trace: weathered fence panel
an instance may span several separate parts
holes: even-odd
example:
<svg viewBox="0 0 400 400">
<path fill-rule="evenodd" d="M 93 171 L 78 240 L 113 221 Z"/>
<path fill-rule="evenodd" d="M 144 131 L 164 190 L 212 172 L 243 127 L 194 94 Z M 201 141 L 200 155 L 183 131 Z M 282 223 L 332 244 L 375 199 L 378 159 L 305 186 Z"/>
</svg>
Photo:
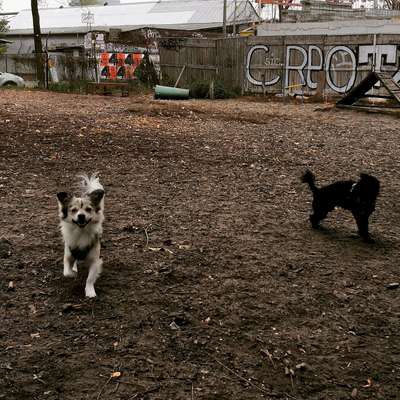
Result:
<svg viewBox="0 0 400 400">
<path fill-rule="evenodd" d="M 244 69 L 244 63 L 246 48 L 246 41 L 242 38 L 233 38 L 231 39 L 222 39 L 216 40 L 217 52 L 216 51 L 217 56 L 216 61 L 217 69 L 215 78 L 222 81 L 227 87 L 234 88 L 242 88 L 242 84 Z"/>
<path fill-rule="evenodd" d="M 215 79 L 216 71 L 216 41 L 207 39 L 190 39 L 170 38 L 168 39 L 161 39 L 159 44 L 160 48 L 160 65 L 163 77 L 166 80 L 176 81 L 183 67 L 185 66 L 184 74 L 181 77 L 179 85 L 185 87 L 194 81 L 211 81 Z"/>
</svg>

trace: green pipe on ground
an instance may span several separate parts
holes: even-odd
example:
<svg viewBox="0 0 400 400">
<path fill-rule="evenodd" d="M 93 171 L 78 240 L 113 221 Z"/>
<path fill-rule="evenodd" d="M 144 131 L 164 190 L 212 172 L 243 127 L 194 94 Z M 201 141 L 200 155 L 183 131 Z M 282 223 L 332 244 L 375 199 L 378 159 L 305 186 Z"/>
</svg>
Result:
<svg viewBox="0 0 400 400">
<path fill-rule="evenodd" d="M 172 87 L 157 85 L 155 87 L 154 99 L 175 99 L 179 100 L 179 99 L 183 100 L 189 98 L 189 89 L 184 89 Z"/>
</svg>

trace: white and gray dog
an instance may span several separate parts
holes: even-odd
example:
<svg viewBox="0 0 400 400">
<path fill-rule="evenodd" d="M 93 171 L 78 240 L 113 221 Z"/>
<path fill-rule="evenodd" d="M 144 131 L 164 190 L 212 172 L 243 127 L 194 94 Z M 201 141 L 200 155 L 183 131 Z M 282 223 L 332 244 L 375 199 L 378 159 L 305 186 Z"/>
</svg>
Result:
<svg viewBox="0 0 400 400">
<path fill-rule="evenodd" d="M 85 293 L 87 297 L 95 297 L 96 293 L 94 288 L 94 284 L 101 272 L 102 268 L 102 260 L 100 257 L 100 241 L 102 233 L 102 225 L 104 218 L 104 189 L 97 176 L 95 175 L 90 176 L 82 175 L 81 189 L 82 193 L 78 197 L 68 192 L 59 192 L 57 195 L 59 207 L 60 225 L 65 246 L 64 255 L 64 277 L 75 277 L 77 274 L 77 265 L 78 261 L 84 262 L 90 268 L 86 282 Z"/>
</svg>

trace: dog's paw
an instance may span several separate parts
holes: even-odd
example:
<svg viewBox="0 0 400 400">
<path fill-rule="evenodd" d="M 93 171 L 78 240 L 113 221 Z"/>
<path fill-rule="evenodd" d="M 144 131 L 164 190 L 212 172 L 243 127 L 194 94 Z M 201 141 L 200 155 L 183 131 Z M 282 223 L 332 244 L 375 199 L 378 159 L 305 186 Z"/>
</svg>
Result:
<svg viewBox="0 0 400 400">
<path fill-rule="evenodd" d="M 85 291 L 86 298 L 87 297 L 92 298 L 96 297 L 96 293 L 94 287 L 95 286 L 86 286 Z"/>
<path fill-rule="evenodd" d="M 71 270 L 64 270 L 63 274 L 65 278 L 66 277 L 69 278 L 73 278 L 77 277 L 77 271 Z"/>
<path fill-rule="evenodd" d="M 77 262 L 75 262 L 72 268 L 72 270 L 76 273 L 78 273 Z"/>
</svg>

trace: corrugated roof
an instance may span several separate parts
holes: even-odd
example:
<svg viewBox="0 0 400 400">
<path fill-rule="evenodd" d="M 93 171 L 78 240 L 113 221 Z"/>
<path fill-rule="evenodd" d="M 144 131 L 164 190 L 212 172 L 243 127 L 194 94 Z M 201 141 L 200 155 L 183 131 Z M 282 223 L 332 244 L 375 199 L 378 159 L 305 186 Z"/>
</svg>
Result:
<svg viewBox="0 0 400 400">
<path fill-rule="evenodd" d="M 145 27 L 196 30 L 222 26 L 223 0 L 160 0 L 111 6 L 73 7 L 46 9 L 40 9 L 40 19 L 42 33 L 75 33 L 88 31 L 88 25 L 82 21 L 82 13 L 89 11 L 93 14 L 94 21 L 92 25 L 92 30 L 102 30 L 107 31 L 111 28 L 119 28 L 125 31 Z M 31 10 L 23 10 L 11 21 L 9 35 L 24 34 L 32 34 L 33 30 Z M 243 23 L 258 21 L 258 16 L 254 8 L 248 0 L 237 0 L 236 20 Z M 234 0 L 228 0 L 228 21 L 233 21 Z"/>
</svg>

